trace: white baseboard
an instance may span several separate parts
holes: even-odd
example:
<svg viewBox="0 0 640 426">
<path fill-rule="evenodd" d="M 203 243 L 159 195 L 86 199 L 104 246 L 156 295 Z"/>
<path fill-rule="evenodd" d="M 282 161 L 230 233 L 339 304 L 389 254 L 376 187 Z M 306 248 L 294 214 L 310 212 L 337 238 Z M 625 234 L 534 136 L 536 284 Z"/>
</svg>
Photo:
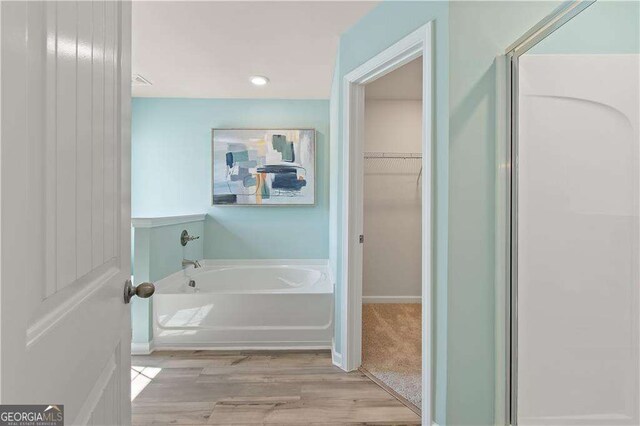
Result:
<svg viewBox="0 0 640 426">
<path fill-rule="evenodd" d="M 363 296 L 361 301 L 365 304 L 372 303 L 422 303 L 422 296 Z"/>
<path fill-rule="evenodd" d="M 332 344 L 317 342 L 297 342 L 293 343 L 289 342 L 280 344 L 276 342 L 233 343 L 209 344 L 165 344 L 161 343 L 157 344 L 153 341 L 146 343 L 141 343 L 131 342 L 131 355 L 148 355 L 157 350 L 254 350 L 267 350 L 272 351 L 285 350 L 331 350 L 332 354 L 332 362 L 341 368 L 341 355 L 336 353 Z M 338 358 L 335 358 L 336 354 Z"/>
<path fill-rule="evenodd" d="M 331 346 L 329 342 L 319 342 L 315 341 L 303 342 L 280 342 L 274 341 L 272 342 L 230 342 L 208 343 L 189 343 L 159 342 L 154 345 L 154 350 L 222 350 L 231 350 L 235 351 L 244 350 L 266 350 L 270 351 L 287 350 L 330 350 Z"/>
<path fill-rule="evenodd" d="M 132 342 L 131 345 L 131 354 L 134 355 L 148 355 L 152 353 L 155 349 L 154 341 L 152 339 L 152 341 L 145 343 L 140 343 Z"/>
<path fill-rule="evenodd" d="M 336 351 L 335 346 L 332 342 L 331 352 L 332 356 L 332 361 L 333 365 L 344 370 L 342 360 L 342 354 Z"/>
</svg>

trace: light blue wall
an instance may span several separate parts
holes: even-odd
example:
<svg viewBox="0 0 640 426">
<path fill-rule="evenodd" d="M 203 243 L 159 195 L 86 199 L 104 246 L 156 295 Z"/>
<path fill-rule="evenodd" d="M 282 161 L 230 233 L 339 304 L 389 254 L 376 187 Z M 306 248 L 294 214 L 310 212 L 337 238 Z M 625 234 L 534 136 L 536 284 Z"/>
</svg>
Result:
<svg viewBox="0 0 640 426">
<path fill-rule="evenodd" d="M 279 100 L 134 98 L 132 109 L 132 216 L 137 217 L 206 213 L 204 258 L 328 258 L 329 186 L 329 100 Z M 211 206 L 211 128 L 294 128 L 313 128 L 317 129 L 316 190 L 316 205 L 300 207 L 269 207 Z"/>
<path fill-rule="evenodd" d="M 456 1 L 451 3 L 449 27 L 450 41 L 449 82 L 450 131 L 449 152 L 449 229 L 448 334 L 448 385 L 447 402 L 448 424 L 486 425 L 493 424 L 495 396 L 495 366 L 496 352 L 495 329 L 495 279 L 496 131 L 496 56 L 504 54 L 506 48 L 559 5 L 553 2 Z"/>
<path fill-rule="evenodd" d="M 133 259 L 134 285 L 147 281 L 155 282 L 181 269 L 182 259 L 203 259 L 204 221 L 198 221 L 150 228 L 134 228 L 133 235 L 134 246 Z M 152 322 L 152 309 L 153 297 L 149 299 L 141 299 L 134 297 L 132 301 L 132 342 L 137 343 L 148 343 L 153 339 Z M 190 242 L 184 248 L 180 243 L 180 236 L 183 230 L 187 230 L 189 234 L 201 238 Z"/>
<path fill-rule="evenodd" d="M 342 36 L 337 71 L 340 86 L 345 74 L 430 20 L 435 20 L 436 99 L 435 110 L 437 133 L 435 152 L 435 236 L 434 249 L 436 314 L 435 335 L 435 419 L 439 424 L 460 425 L 488 425 L 494 423 L 495 385 L 495 253 L 494 221 L 495 207 L 496 79 L 494 61 L 512 42 L 558 6 L 553 2 L 486 2 L 482 1 L 430 2 L 387 1 L 382 3 Z M 337 218 L 342 216 L 341 190 L 344 180 L 342 173 L 341 136 L 343 130 L 341 100 L 338 98 L 338 143 L 332 144 L 337 160 L 335 189 L 338 193 Z M 338 274 L 342 270 L 341 253 L 338 248 L 336 257 Z M 338 239 L 343 234 L 338 222 Z M 336 323 L 339 328 L 341 319 L 338 312 Z M 341 87 L 334 96 L 340 97 Z"/>
<path fill-rule="evenodd" d="M 133 276 L 132 281 L 134 285 L 151 280 L 149 271 L 150 261 L 149 263 L 150 246 L 149 229 L 141 229 L 136 232 L 135 228 L 132 228 L 132 274 Z M 151 317 L 152 299 L 140 299 L 135 297 L 131 299 L 132 343 L 149 343 L 152 339 L 153 334 L 152 329 Z"/>
<path fill-rule="evenodd" d="M 634 1 L 598 0 L 558 30 L 533 47 L 527 54 L 627 54 L 640 52 L 640 1 Z"/>
<path fill-rule="evenodd" d="M 342 188 L 345 178 L 343 174 L 342 137 L 343 126 L 342 117 L 342 80 L 345 75 L 374 56 L 431 20 L 435 21 L 436 92 L 435 117 L 437 136 L 435 151 L 435 179 L 434 186 L 436 201 L 434 216 L 436 225 L 434 251 L 433 255 L 435 291 L 433 296 L 438 300 L 437 321 L 433 326 L 437 341 L 435 358 L 436 384 L 436 420 L 443 425 L 445 412 L 444 399 L 446 392 L 446 300 L 447 265 L 448 153 L 448 4 L 444 2 L 413 2 L 389 1 L 380 4 L 351 28 L 341 37 L 339 56 L 336 68 L 336 76 L 338 87 L 334 87 L 331 101 L 336 103 L 335 116 L 331 116 L 336 124 L 336 143 L 332 143 L 332 173 L 337 174 L 332 182 L 332 190 L 336 194 L 337 241 L 342 237 Z M 336 309 L 336 350 L 341 351 L 340 339 L 341 313 Z M 337 276 L 340 277 L 343 268 L 341 246 L 335 255 Z M 338 280 L 338 286 L 336 306 L 340 306 L 342 281 Z"/>
</svg>

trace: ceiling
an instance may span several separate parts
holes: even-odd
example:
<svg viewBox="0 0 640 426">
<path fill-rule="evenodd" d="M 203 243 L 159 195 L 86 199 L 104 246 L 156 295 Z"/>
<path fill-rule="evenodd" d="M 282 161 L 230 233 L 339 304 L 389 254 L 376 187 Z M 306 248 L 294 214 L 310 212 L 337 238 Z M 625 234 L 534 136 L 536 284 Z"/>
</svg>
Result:
<svg viewBox="0 0 640 426">
<path fill-rule="evenodd" d="M 329 99 L 339 36 L 376 5 L 378 1 L 300 1 L 286 2 L 258 1 L 210 1 L 133 1 L 132 46 L 132 72 L 151 82 L 150 86 L 133 84 L 133 97 L 238 98 Z M 260 87 L 254 86 L 248 81 L 251 75 L 262 75 L 270 78 L 270 84 Z"/>
<path fill-rule="evenodd" d="M 365 86 L 365 95 L 367 100 L 422 100 L 422 57 L 419 57 L 399 68 Z"/>
</svg>

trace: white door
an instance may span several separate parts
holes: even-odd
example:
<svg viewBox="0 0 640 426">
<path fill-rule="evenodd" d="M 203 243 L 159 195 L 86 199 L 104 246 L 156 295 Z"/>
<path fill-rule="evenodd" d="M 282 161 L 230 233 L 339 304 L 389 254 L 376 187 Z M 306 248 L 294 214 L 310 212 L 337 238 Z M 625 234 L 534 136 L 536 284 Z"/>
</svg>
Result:
<svg viewBox="0 0 640 426">
<path fill-rule="evenodd" d="M 640 326 L 639 293 L 639 194 L 640 64 L 638 55 L 549 55 L 525 54 L 519 58 L 518 178 L 517 329 L 517 412 L 519 425 L 638 425 L 640 358 L 638 343 Z"/>
<path fill-rule="evenodd" d="M 65 424 L 98 424 L 123 425 L 131 422 L 129 395 L 130 343 L 130 307 L 123 302 L 123 289 L 130 272 L 130 4 L 110 1 L 46 2 L 1 2 L 0 109 L 0 263 L 0 397 L 2 404 L 64 404 Z"/>
</svg>

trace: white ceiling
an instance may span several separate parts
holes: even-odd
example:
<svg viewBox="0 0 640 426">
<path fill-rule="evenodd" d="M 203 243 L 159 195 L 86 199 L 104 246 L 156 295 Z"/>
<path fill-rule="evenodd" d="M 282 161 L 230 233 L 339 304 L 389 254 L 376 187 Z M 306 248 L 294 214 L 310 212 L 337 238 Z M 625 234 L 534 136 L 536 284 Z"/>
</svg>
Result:
<svg viewBox="0 0 640 426">
<path fill-rule="evenodd" d="M 419 57 L 399 68 L 365 86 L 365 93 L 366 99 L 381 100 L 418 100 L 422 99 L 422 57 Z"/>
<path fill-rule="evenodd" d="M 151 82 L 151 86 L 133 86 L 133 96 L 148 97 L 329 99 L 339 36 L 376 5 L 378 1 L 303 1 L 283 2 L 261 1 L 250 2 L 238 1 L 215 2 L 195 1 L 133 1 L 132 72 L 140 75 Z M 249 83 L 250 75 L 265 75 L 272 81 L 267 86 L 257 87 Z"/>
</svg>

